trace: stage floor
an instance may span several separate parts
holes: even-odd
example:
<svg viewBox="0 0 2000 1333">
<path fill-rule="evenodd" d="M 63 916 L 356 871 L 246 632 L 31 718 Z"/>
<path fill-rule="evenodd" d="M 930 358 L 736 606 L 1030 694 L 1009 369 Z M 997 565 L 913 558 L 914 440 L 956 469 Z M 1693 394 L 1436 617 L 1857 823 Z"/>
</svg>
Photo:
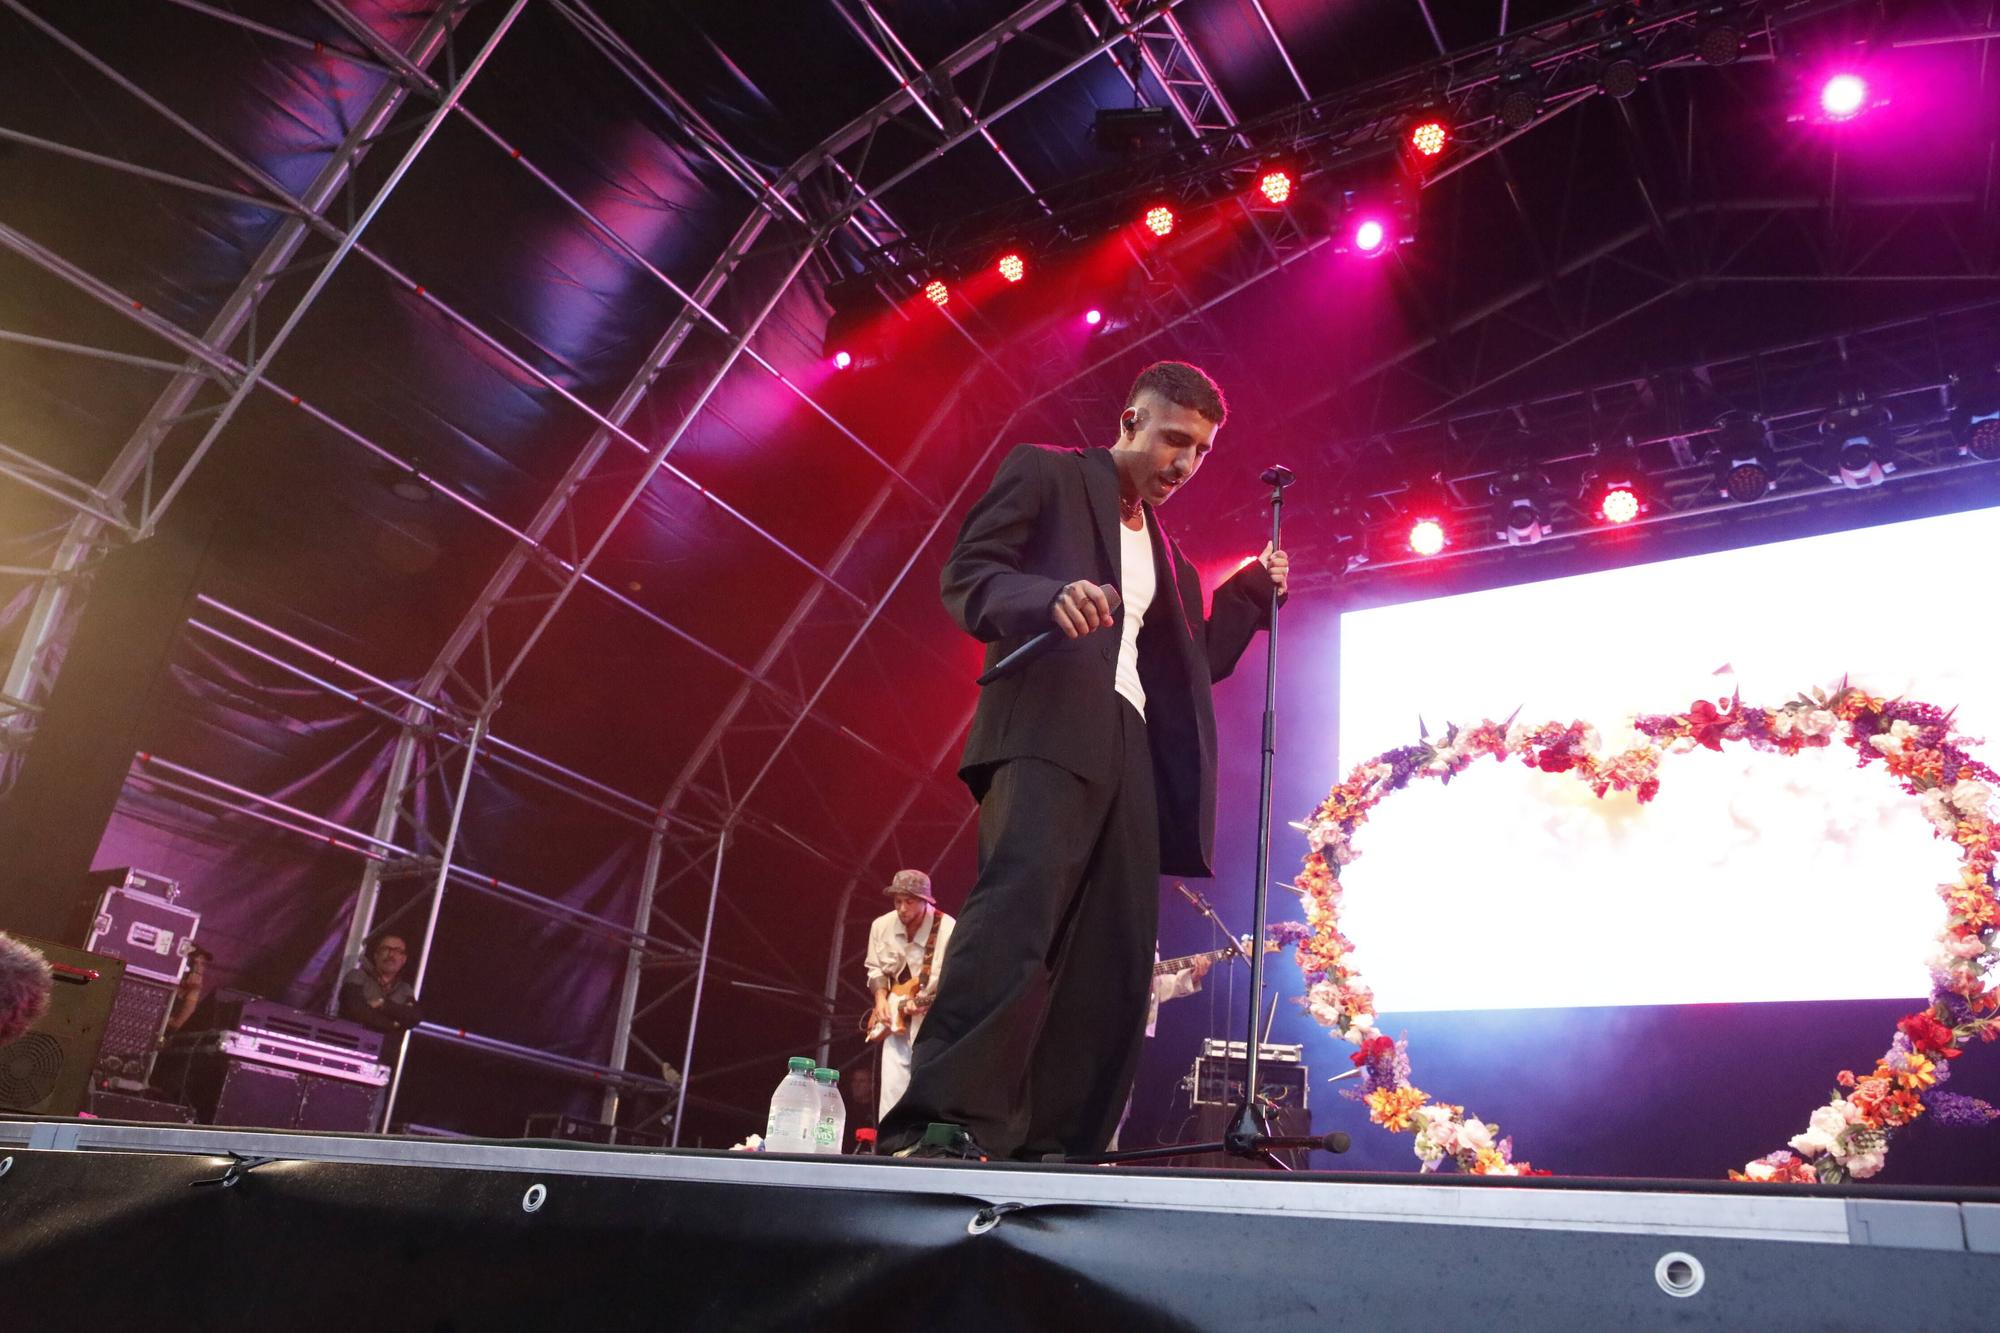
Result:
<svg viewBox="0 0 2000 1333">
<path fill-rule="evenodd" d="M 1870 1328 L 1894 1319 L 1931 1329 L 1992 1327 L 1989 1293 L 2000 1280 L 2000 1192 L 1559 1179 L 1504 1182 L 1457 1178 L 826 1159 L 498 1141 L 325 1135 L 68 1120 L 0 1120 L 0 1328 L 34 1329 L 134 1318 L 217 1327 L 545 1328 L 585 1321 L 607 1328 L 948 1325 L 955 1328 L 1040 1328 L 1106 1318 L 1119 1327 L 1547 1328 L 1562 1327 Z"/>
</svg>

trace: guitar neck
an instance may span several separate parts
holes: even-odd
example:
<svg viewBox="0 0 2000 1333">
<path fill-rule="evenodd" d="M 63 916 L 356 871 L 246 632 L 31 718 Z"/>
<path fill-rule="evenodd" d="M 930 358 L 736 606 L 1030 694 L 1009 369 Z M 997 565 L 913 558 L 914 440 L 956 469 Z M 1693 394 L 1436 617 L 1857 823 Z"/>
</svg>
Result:
<svg viewBox="0 0 2000 1333">
<path fill-rule="evenodd" d="M 1199 959 L 1206 959 L 1214 963 L 1235 955 L 1240 951 L 1233 946 L 1199 954 L 1165 960 L 1156 964 L 1153 970 L 1153 976 L 1159 976 L 1180 971 L 1192 966 Z"/>
</svg>

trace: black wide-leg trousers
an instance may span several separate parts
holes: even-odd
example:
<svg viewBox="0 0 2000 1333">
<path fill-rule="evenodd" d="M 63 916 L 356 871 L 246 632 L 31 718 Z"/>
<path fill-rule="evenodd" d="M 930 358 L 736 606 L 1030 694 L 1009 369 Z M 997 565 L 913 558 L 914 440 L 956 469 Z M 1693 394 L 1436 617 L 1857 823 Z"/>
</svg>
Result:
<svg viewBox="0 0 2000 1333">
<path fill-rule="evenodd" d="M 964 1125 L 992 1155 L 1036 1159 L 1046 1152 L 1085 1154 L 1102 1151 L 1118 1124 L 1141 1050 L 1156 940 L 1160 854 L 1152 766 L 1144 722 L 1128 702 L 1119 697 L 1121 761 L 1112 780 L 1092 783 L 1039 758 L 1014 759 L 997 766 L 980 809 L 980 871 L 946 950 L 937 1001 L 926 1017 L 916 1043 L 910 1086 L 881 1128 L 884 1145 L 911 1139 L 933 1120 Z"/>
</svg>

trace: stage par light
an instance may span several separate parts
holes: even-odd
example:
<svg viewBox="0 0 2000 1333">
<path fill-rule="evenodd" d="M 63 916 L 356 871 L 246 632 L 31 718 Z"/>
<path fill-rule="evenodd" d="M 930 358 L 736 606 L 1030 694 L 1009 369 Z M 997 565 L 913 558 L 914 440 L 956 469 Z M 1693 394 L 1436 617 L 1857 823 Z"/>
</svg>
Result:
<svg viewBox="0 0 2000 1333">
<path fill-rule="evenodd" d="M 1983 462 L 2000 461 L 2000 372 L 1975 370 L 1951 376 L 1949 425 L 1961 454 Z"/>
<path fill-rule="evenodd" d="M 1001 277 L 1010 284 L 1018 283 L 1024 279 L 1026 270 L 1024 259 L 1019 252 L 1011 251 L 1001 256 L 997 263 L 996 267 Z"/>
<path fill-rule="evenodd" d="M 1442 120 L 1432 117 L 1425 117 L 1418 120 L 1407 133 L 1406 141 L 1412 152 L 1424 159 L 1434 159 L 1443 152 L 1449 141 L 1448 131 Z"/>
<path fill-rule="evenodd" d="M 1852 71 L 1837 71 L 1824 78 L 1819 87 L 1818 100 L 1821 113 L 1829 120 L 1844 121 L 1852 119 L 1868 108 L 1870 91 L 1867 79 Z"/>
<path fill-rule="evenodd" d="M 1752 413 L 1736 411 L 1724 414 L 1717 424 L 1707 459 L 1714 473 L 1718 490 L 1726 498 L 1742 504 L 1761 499 L 1773 488 L 1775 468 L 1770 450 L 1769 430 L 1763 419 Z"/>
<path fill-rule="evenodd" d="M 1828 450 L 1824 468 L 1829 480 L 1853 490 L 1867 489 L 1881 484 L 1897 465 L 1889 459 L 1891 417 L 1887 410 L 1879 405 L 1862 402 L 1827 413 L 1818 427 Z"/>
<path fill-rule="evenodd" d="M 1538 116 L 1542 107 L 1540 88 L 1531 71 L 1526 69 L 1515 69 L 1502 74 L 1498 81 L 1493 113 L 1508 130 L 1521 130 L 1532 124 Z"/>
<path fill-rule="evenodd" d="M 940 279 L 932 279 L 924 287 L 923 296 L 939 308 L 945 307 L 949 300 L 949 289 L 944 281 Z"/>
<path fill-rule="evenodd" d="M 1622 525 L 1637 519 L 1643 507 L 1636 490 L 1625 484 L 1614 484 L 1605 488 L 1597 509 L 1598 516 L 1606 522 L 1615 525 Z"/>
<path fill-rule="evenodd" d="M 1258 183 L 1259 194 L 1271 205 L 1284 205 L 1290 200 L 1295 188 L 1294 178 L 1287 170 L 1274 168 L 1263 172 Z"/>
<path fill-rule="evenodd" d="M 1104 316 L 1101 309 L 1093 307 L 1085 311 L 1083 318 L 1085 324 L 1094 329 L 1103 323 Z"/>
<path fill-rule="evenodd" d="M 1441 553 L 1447 543 L 1445 530 L 1440 520 L 1430 516 L 1419 516 L 1410 523 L 1408 534 L 1408 545 L 1410 550 L 1419 556 L 1428 558 Z"/>
<path fill-rule="evenodd" d="M 1364 215 L 1356 220 L 1350 232 L 1352 247 L 1356 252 L 1366 255 L 1378 255 L 1386 249 L 1387 228 L 1381 220 L 1373 216 Z"/>
<path fill-rule="evenodd" d="M 843 349 L 835 352 L 832 358 L 832 363 L 837 370 L 845 370 L 851 367 L 853 360 L 852 354 Z"/>
<path fill-rule="evenodd" d="M 1172 208 L 1164 204 L 1157 204 L 1147 209 L 1142 218 L 1145 227 L 1154 237 L 1165 238 L 1173 232 L 1176 222 L 1176 216 Z"/>
</svg>

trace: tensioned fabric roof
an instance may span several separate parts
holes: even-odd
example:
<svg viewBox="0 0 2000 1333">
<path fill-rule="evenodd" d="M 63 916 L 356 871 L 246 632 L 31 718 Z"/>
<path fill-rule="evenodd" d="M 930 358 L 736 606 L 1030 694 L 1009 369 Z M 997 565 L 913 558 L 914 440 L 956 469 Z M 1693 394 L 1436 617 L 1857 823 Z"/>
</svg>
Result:
<svg viewBox="0 0 2000 1333">
<path fill-rule="evenodd" d="M 1587 96 L 1423 190 L 1418 240 L 1375 265 L 1320 250 L 1265 264 L 1240 245 L 1241 291 L 1139 343 L 1073 341 L 1060 362 L 1006 363 L 1006 326 L 971 309 L 917 328 L 887 365 L 838 375 L 822 356 L 830 287 L 871 250 L 1105 169 L 1087 130 L 1099 109 L 1156 104 L 1226 127 L 1376 80 L 1567 12 L 1559 3 L 1274 0 L 1018 3 L 247 0 L 82 7 L 0 0 L 0 440 L 13 482 L 0 487 L 0 652 L 39 644 L 40 571 L 150 531 L 215 534 L 198 604 L 135 776 L 105 851 L 177 870 L 208 913 L 226 980 L 316 1004 L 334 980 L 354 907 L 419 935 L 447 840 L 455 868 L 426 989 L 441 1024 L 593 1064 L 612 1062 L 629 927 L 651 883 L 659 906 L 632 980 L 638 1070 L 681 1061 L 698 955 L 710 944 L 697 1109 L 761 1097 L 764 1049 L 810 1038 L 836 919 L 864 920 L 899 865 L 933 866 L 950 901 L 971 877 L 970 801 L 951 774 L 977 654 L 937 604 L 936 569 L 1002 435 L 1103 444 L 1130 373 L 1160 355 L 1201 360 L 1236 403 L 1214 473 L 1170 515 L 1199 560 L 1220 569 L 1256 548 L 1255 488 L 1229 474 L 1232 447 L 1315 472 L 1297 530 L 1302 563 L 1331 560 L 1335 497 L 1388 476 L 1481 464 L 1448 417 L 1623 383 L 1828 332 L 1956 311 L 1992 294 L 1994 223 L 1988 42 L 1910 46 L 1904 101 L 1988 107 L 1980 127 L 1840 144 L 1787 120 L 1797 66 L 1767 59 L 1658 71 L 1629 99 Z M 410 1115 L 449 1115 L 472 1072 L 413 1087 Z M 1640 434 L 1671 404 L 1642 392 L 1600 411 Z M 8 689 L 32 702 L 60 651 L 17 662 Z M 1948 6 L 1912 6 L 1903 35 L 1953 32 Z M 451 808 L 469 743 L 480 753 L 455 836 Z M 512 1109 L 464 1114 L 470 1128 L 511 1129 Z M 895 118 L 871 137 L 855 124 L 886 105 Z"/>
</svg>

